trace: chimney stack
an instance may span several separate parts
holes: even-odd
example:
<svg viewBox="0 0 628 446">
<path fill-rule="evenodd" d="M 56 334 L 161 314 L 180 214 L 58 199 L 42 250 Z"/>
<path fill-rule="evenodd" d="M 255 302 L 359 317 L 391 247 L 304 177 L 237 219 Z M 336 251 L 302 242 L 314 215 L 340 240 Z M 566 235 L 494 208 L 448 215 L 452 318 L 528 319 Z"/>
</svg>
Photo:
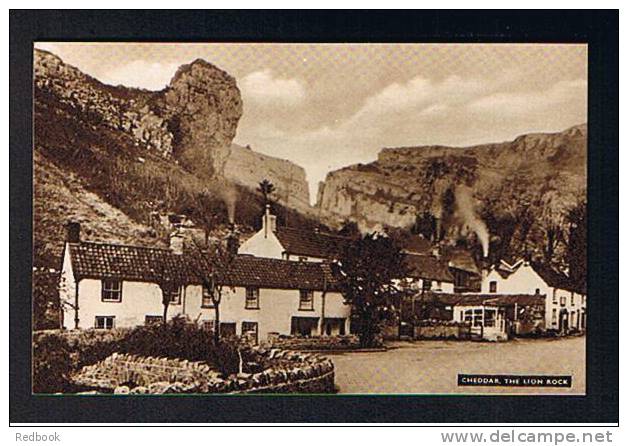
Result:
<svg viewBox="0 0 628 446">
<path fill-rule="evenodd" d="M 229 233 L 227 236 L 226 242 L 227 246 L 227 250 L 230 254 L 234 256 L 238 254 L 239 244 L 239 238 L 237 233 L 235 229 L 235 225 L 231 223 Z"/>
<path fill-rule="evenodd" d="M 170 248 L 173 253 L 177 255 L 182 255 L 184 248 L 184 235 L 181 230 L 178 228 L 170 234 L 169 243 Z"/>
<path fill-rule="evenodd" d="M 71 243 L 80 243 L 80 236 L 81 226 L 79 222 L 71 221 L 66 224 L 66 242 Z"/>
<path fill-rule="evenodd" d="M 262 227 L 264 231 L 264 237 L 268 239 L 269 232 L 276 232 L 276 216 L 270 213 L 270 204 L 266 204 L 265 213 L 262 219 Z"/>
</svg>

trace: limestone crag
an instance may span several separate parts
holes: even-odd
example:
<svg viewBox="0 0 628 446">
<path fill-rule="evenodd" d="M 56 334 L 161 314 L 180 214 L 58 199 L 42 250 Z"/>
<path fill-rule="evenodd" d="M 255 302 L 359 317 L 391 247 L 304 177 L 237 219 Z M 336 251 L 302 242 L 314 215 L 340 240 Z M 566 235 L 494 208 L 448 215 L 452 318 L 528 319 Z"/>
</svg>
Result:
<svg viewBox="0 0 628 446">
<path fill-rule="evenodd" d="M 217 174 L 244 186 L 255 190 L 263 179 L 267 179 L 272 182 L 276 189 L 274 196 L 279 202 L 288 207 L 307 213 L 312 211 L 309 199 L 309 191 L 305 171 L 302 167 L 289 161 L 259 153 L 248 147 L 243 147 L 232 143 L 230 146 L 217 148 L 213 153 L 213 169 Z"/>
<path fill-rule="evenodd" d="M 491 206 L 491 212 L 507 214 L 528 203 L 533 203 L 532 211 L 538 219 L 552 213 L 558 215 L 577 202 L 583 195 L 586 185 L 586 153 L 587 130 L 586 123 L 558 133 L 543 133 L 523 135 L 513 141 L 462 148 L 437 146 L 383 148 L 376 161 L 366 165 L 358 164 L 331 172 L 319 186 L 317 202 L 321 215 L 339 220 L 355 220 L 364 231 L 382 225 L 407 228 L 413 224 L 418 213 L 428 212 L 438 217 L 442 216 L 448 192 L 460 185 L 470 186 L 482 212 L 483 207 Z"/>
<path fill-rule="evenodd" d="M 242 101 L 235 80 L 230 75 L 205 61 L 197 60 L 190 64 L 181 66 L 166 89 L 155 92 L 118 86 L 109 86 L 83 73 L 78 69 L 63 62 L 60 58 L 46 51 L 35 50 L 34 67 L 35 99 L 42 101 L 50 99 L 79 112 L 94 125 L 101 125 L 126 133 L 139 145 L 144 146 L 158 156 L 169 159 L 181 155 L 190 150 L 208 151 L 217 146 L 230 144 L 234 137 L 239 119 L 242 113 Z"/>
</svg>

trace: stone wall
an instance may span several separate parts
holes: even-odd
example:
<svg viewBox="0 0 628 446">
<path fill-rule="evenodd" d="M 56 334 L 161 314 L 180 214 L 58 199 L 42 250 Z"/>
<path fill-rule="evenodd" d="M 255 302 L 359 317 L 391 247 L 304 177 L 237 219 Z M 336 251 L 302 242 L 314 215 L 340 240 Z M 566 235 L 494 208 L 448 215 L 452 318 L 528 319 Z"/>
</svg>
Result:
<svg viewBox="0 0 628 446">
<path fill-rule="evenodd" d="M 276 336 L 269 335 L 268 344 L 274 348 L 305 351 L 310 350 L 350 350 L 359 348 L 359 338 L 355 335 L 321 336 L 307 337 L 297 336 L 275 335 Z"/>
<path fill-rule="evenodd" d="M 244 373 L 223 377 L 206 363 L 175 359 L 144 357 L 122 354 L 114 354 L 100 362 L 86 367 L 72 377 L 73 383 L 89 392 L 143 394 L 186 393 L 331 393 L 335 391 L 333 363 L 328 359 L 315 355 L 272 349 L 258 349 L 259 353 L 264 355 L 275 364 L 262 372 L 250 374 Z"/>
<path fill-rule="evenodd" d="M 470 326 L 463 324 L 458 324 L 444 323 L 442 324 L 418 325 L 414 327 L 414 339 L 470 339 Z"/>
</svg>

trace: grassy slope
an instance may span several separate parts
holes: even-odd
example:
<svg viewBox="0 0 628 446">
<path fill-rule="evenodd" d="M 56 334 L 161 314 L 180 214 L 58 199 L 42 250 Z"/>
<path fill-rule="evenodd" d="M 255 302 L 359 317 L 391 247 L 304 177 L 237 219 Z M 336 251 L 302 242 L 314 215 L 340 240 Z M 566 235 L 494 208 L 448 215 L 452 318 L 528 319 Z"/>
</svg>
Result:
<svg viewBox="0 0 628 446">
<path fill-rule="evenodd" d="M 98 116 L 85 115 L 59 102 L 57 98 L 44 91 L 36 90 L 35 115 L 35 168 L 34 219 L 35 265 L 58 267 L 60 250 L 63 240 L 63 225 L 70 219 L 84 221 L 86 229 L 86 238 L 146 244 L 161 244 L 165 242 L 164 234 L 157 234 L 148 228 L 152 212 L 186 214 L 199 224 L 218 230 L 224 227 L 228 221 L 224 190 L 234 190 L 236 196 L 235 219 L 244 232 L 258 227 L 262 208 L 260 196 L 249 189 L 203 175 L 203 168 L 197 168 L 193 174 L 176 163 L 156 157 L 143 147 L 135 145 L 129 137 L 101 124 Z M 288 221 L 291 226 L 314 227 L 318 222 L 277 205 L 275 209 L 279 224 Z"/>
</svg>

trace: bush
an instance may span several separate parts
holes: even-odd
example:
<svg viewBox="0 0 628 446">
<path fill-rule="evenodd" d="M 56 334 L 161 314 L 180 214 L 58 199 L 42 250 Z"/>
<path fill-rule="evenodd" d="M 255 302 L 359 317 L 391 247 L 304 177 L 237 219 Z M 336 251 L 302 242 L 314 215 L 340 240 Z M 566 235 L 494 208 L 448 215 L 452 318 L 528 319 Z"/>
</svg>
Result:
<svg viewBox="0 0 628 446">
<path fill-rule="evenodd" d="M 37 342 L 34 343 L 33 354 L 33 392 L 38 393 L 53 393 L 67 391 L 70 387 L 69 375 L 72 371 L 71 349 L 67 341 L 62 337 L 52 334 L 48 334 L 38 338 Z"/>
<path fill-rule="evenodd" d="M 241 361 L 244 366 L 243 371 L 250 372 L 254 367 L 250 363 L 256 363 L 257 359 L 248 345 L 244 344 L 238 337 L 223 338 L 218 345 L 214 345 L 213 333 L 200 328 L 195 324 L 188 323 L 185 318 L 177 317 L 166 324 L 136 327 L 121 343 L 118 352 L 136 355 L 184 359 L 192 361 L 203 361 L 213 366 L 225 376 L 238 372 Z"/>
</svg>

